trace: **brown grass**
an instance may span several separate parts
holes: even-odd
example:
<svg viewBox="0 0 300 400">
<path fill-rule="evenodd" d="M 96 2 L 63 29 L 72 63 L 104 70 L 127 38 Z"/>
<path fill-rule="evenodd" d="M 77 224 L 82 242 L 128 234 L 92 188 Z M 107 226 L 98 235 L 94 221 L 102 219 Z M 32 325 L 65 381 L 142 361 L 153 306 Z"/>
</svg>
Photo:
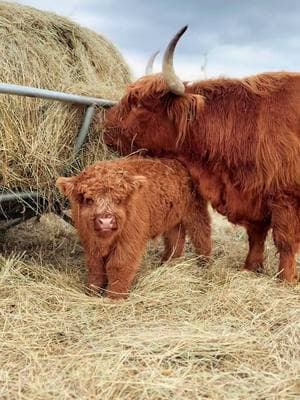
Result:
<svg viewBox="0 0 300 400">
<path fill-rule="evenodd" d="M 0 2 L 0 82 L 26 85 L 49 89 L 110 99 L 117 99 L 121 96 L 126 85 L 130 79 L 128 68 L 119 52 L 106 38 L 54 14 L 11 3 Z M 44 100 L 0 94 L 0 188 L 38 189 L 48 196 L 52 193 L 54 180 L 74 161 L 72 151 L 83 117 L 84 107 Z M 77 166 L 79 168 L 102 157 L 105 150 L 99 142 L 99 129 L 92 131 L 89 143 Z"/>
<path fill-rule="evenodd" d="M 275 280 L 277 260 L 271 240 L 267 245 L 265 274 L 259 275 L 239 271 L 247 249 L 245 233 L 229 225 L 218 216 L 214 216 L 214 255 L 208 268 L 197 267 L 193 253 L 188 249 L 186 256 L 177 262 L 159 267 L 158 250 L 150 246 L 130 297 L 127 301 L 116 302 L 100 297 L 89 297 L 84 294 L 85 271 L 82 251 L 73 229 L 53 216 L 42 217 L 40 224 L 32 220 L 9 231 L 2 247 L 7 256 L 0 259 L 1 364 L 0 369 L 0 399 L 103 399 L 120 399 L 124 400 L 153 399 L 242 399 L 300 399 L 300 286 L 292 287 Z"/>
</svg>

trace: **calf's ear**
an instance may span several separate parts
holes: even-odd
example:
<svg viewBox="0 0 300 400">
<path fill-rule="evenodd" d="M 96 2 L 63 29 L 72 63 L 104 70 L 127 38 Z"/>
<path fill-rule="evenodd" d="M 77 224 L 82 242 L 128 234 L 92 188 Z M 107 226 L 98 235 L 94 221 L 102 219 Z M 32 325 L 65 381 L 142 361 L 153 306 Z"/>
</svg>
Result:
<svg viewBox="0 0 300 400">
<path fill-rule="evenodd" d="M 76 177 L 59 177 L 56 182 L 56 185 L 61 192 L 63 194 L 68 197 L 72 196 L 74 192 Z"/>
<path fill-rule="evenodd" d="M 135 190 L 138 190 L 144 186 L 147 182 L 147 178 L 145 176 L 139 175 L 137 175 L 133 177 L 133 186 Z"/>
</svg>

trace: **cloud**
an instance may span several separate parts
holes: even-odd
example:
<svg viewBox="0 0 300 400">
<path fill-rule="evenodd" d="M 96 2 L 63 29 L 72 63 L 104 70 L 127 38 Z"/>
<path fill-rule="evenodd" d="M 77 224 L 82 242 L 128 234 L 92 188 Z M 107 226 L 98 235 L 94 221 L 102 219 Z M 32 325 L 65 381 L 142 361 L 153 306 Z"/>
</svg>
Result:
<svg viewBox="0 0 300 400">
<path fill-rule="evenodd" d="M 31 0 L 20 0 L 19 2 L 69 17 L 82 25 L 101 33 L 112 41 L 121 51 L 136 76 L 143 74 L 146 61 L 155 49 L 163 50 L 174 33 L 187 22 L 191 26 L 177 46 L 175 60 L 176 70 L 183 79 L 195 79 L 202 76 L 201 67 L 204 61 L 204 54 L 207 53 L 207 76 L 225 75 L 237 77 L 272 70 L 300 70 L 300 35 L 299 31 L 300 3 L 296 0 L 263 0 L 252 0 L 247 2 L 220 0 L 203 1 L 199 0 L 191 0 L 184 2 L 180 0 L 152 0 L 148 2 L 137 0 L 128 0 L 124 2 L 117 0 L 60 0 L 60 2 Z M 161 59 L 156 62 L 155 68 L 160 71 Z"/>
</svg>

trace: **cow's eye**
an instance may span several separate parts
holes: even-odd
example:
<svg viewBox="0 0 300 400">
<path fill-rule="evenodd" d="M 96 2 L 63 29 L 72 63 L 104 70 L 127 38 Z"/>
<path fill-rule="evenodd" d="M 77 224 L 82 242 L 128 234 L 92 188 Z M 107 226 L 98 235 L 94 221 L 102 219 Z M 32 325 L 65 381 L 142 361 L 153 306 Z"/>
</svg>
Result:
<svg viewBox="0 0 300 400">
<path fill-rule="evenodd" d="M 94 202 L 95 201 L 91 198 L 85 198 L 84 200 L 84 204 L 87 205 L 92 205 Z"/>
</svg>

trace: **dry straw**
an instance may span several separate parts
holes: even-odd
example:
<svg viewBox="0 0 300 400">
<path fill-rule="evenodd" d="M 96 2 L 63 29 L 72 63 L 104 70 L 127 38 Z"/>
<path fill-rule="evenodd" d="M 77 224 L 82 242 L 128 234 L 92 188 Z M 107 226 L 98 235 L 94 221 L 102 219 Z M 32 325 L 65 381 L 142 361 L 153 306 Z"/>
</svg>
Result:
<svg viewBox="0 0 300 400">
<path fill-rule="evenodd" d="M 85 272 L 83 252 L 71 227 L 54 217 L 42 217 L 40 223 L 30 221 L 9 231 L 2 245 L 0 261 L 0 344 L 0 398 L 4 400 L 96 400 L 196 400 L 297 400 L 300 396 L 300 286 L 291 287 L 276 280 L 277 259 L 272 244 L 268 242 L 266 252 L 266 272 L 260 276 L 239 271 L 247 250 L 245 235 L 242 230 L 234 229 L 219 219 L 214 222 L 214 253 L 209 267 L 200 269 L 191 250 L 179 261 L 160 266 L 156 247 L 150 247 L 128 301 L 115 302 L 101 297 L 87 297 L 84 291 Z M 28 8 L 0 3 L 0 80 L 8 82 L 117 99 L 129 78 L 128 71 L 120 56 L 109 43 L 102 38 L 62 18 Z M 55 176 L 71 162 L 71 149 L 81 121 L 82 108 L 23 98 L 0 96 L 0 184 L 9 187 L 38 188 L 49 193 Z M 98 157 L 102 152 L 95 131 L 84 157 Z"/>
<path fill-rule="evenodd" d="M 265 273 L 261 275 L 239 271 L 247 250 L 246 240 L 243 230 L 234 229 L 220 219 L 214 222 L 214 253 L 209 268 L 198 267 L 192 252 L 188 251 L 186 257 L 177 262 L 159 267 L 158 251 L 150 246 L 129 300 L 116 302 L 100 297 L 88 297 L 84 292 L 85 269 L 82 251 L 70 227 L 62 227 L 55 218 L 43 217 L 40 224 L 30 222 L 11 231 L 4 246 L 10 253 L 14 246 L 19 252 L 26 251 L 23 255 L 0 259 L 0 321 L 1 343 L 0 398 L 4 400 L 54 400 L 58 399 L 103 400 L 264 400 L 297 400 L 300 395 L 300 286 L 291 287 L 276 280 L 276 256 L 271 241 L 267 244 Z"/>
<path fill-rule="evenodd" d="M 0 2 L 0 82 L 19 84 L 54 90 L 100 97 L 110 99 L 118 99 L 122 94 L 126 85 L 130 79 L 128 68 L 119 52 L 106 38 L 54 14 L 11 3 Z M 81 124 L 84 111 L 84 107 L 55 102 L 8 95 L 0 95 L 0 188 L 37 189 L 51 195 L 54 180 L 73 161 L 72 149 Z M 103 147 L 99 142 L 99 129 L 92 131 L 90 141 L 78 165 L 79 167 L 103 157 Z"/>
</svg>

